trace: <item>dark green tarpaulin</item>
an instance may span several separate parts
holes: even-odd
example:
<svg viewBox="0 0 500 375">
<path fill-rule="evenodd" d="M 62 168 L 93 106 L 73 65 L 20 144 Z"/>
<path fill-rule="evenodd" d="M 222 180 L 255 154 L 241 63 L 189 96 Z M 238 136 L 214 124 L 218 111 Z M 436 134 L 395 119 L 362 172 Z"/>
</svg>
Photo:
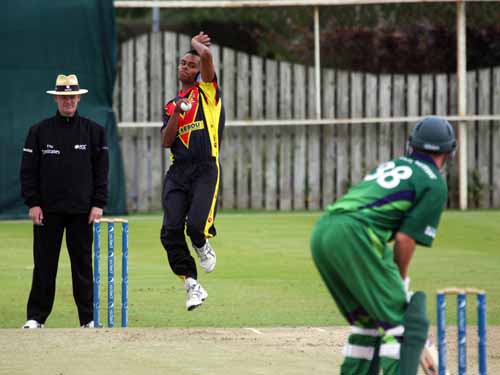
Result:
<svg viewBox="0 0 500 375">
<path fill-rule="evenodd" d="M 80 114 L 105 126 L 110 148 L 109 198 L 105 213 L 112 214 L 126 213 L 123 164 L 119 147 L 116 122 L 112 109 L 112 97 L 115 75 L 116 51 L 116 40 L 113 5 L 112 0 L 8 0 L 1 3 L 0 18 L 0 218 L 16 218 L 27 217 L 27 209 L 20 196 L 19 168 L 22 155 L 22 147 L 30 125 L 55 114 L 56 107 L 52 97 L 44 92 L 53 88 L 57 74 L 77 74 L 81 87 L 89 90 L 88 94 L 82 96 L 78 109 Z"/>
</svg>

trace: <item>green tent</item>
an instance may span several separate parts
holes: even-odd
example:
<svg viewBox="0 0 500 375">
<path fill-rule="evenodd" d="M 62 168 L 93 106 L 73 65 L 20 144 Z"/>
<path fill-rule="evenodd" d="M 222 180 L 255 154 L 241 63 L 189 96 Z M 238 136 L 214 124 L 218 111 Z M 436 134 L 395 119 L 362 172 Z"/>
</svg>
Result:
<svg viewBox="0 0 500 375">
<path fill-rule="evenodd" d="M 112 108 L 112 96 L 115 78 L 116 50 L 116 39 L 113 0 L 22 0 L 7 0 L 2 2 L 0 16 L 0 48 L 2 55 L 0 62 L 0 172 L 0 219 L 27 217 L 27 209 L 20 195 L 19 169 L 22 156 L 22 149 L 29 127 L 36 122 L 55 115 L 56 107 L 52 97 L 44 92 L 53 88 L 57 74 L 77 74 L 81 87 L 88 89 L 89 93 L 83 96 L 78 108 L 80 114 L 105 126 L 110 148 L 109 198 L 105 214 L 122 214 L 126 212 L 124 174 L 115 118 Z"/>
</svg>

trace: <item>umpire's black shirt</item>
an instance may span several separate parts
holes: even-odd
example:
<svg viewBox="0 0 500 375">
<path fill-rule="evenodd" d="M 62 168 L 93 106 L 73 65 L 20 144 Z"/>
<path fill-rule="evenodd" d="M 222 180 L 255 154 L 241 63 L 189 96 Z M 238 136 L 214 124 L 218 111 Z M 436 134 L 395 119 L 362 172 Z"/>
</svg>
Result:
<svg viewBox="0 0 500 375">
<path fill-rule="evenodd" d="M 108 151 L 104 128 L 96 123 L 86 118 L 79 116 L 77 112 L 70 118 L 61 116 L 58 111 L 55 116 L 42 121 L 32 126 L 29 131 L 24 147 L 21 168 L 21 182 L 22 196 L 28 207 L 40 206 L 44 212 L 77 214 L 88 213 L 91 207 L 98 207 L 102 208 L 106 205 L 107 197 Z"/>
</svg>

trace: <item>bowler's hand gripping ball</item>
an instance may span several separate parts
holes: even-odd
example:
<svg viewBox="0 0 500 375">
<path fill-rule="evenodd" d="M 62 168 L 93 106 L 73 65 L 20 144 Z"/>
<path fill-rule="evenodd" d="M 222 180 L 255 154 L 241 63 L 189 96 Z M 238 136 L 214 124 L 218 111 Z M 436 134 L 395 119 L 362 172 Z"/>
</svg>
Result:
<svg viewBox="0 0 500 375">
<path fill-rule="evenodd" d="M 181 102 L 180 105 L 180 109 L 184 112 L 189 111 L 191 109 L 192 105 L 191 103 Z"/>
</svg>

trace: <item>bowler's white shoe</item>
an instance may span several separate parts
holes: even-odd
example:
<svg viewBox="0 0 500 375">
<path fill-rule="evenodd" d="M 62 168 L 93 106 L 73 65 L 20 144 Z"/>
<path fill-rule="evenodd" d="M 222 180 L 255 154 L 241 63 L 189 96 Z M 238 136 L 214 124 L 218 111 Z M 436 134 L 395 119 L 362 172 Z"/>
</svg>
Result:
<svg viewBox="0 0 500 375">
<path fill-rule="evenodd" d="M 34 320 L 28 320 L 23 326 L 22 328 L 25 329 L 32 329 L 43 328 L 44 326 L 44 325 L 39 323 L 38 321 Z"/>
<path fill-rule="evenodd" d="M 202 269 L 206 272 L 211 272 L 215 269 L 216 263 L 216 255 L 214 250 L 209 243 L 207 239 L 205 243 L 201 248 L 196 247 L 193 243 L 193 247 L 199 258 Z"/>
<path fill-rule="evenodd" d="M 185 283 L 185 288 L 187 292 L 187 296 L 186 305 L 187 310 L 190 311 L 201 305 L 206 298 L 208 297 L 208 293 L 206 291 L 195 279 L 191 278 L 186 278 Z"/>
<path fill-rule="evenodd" d="M 95 328 L 95 325 L 93 320 L 89 322 L 88 323 L 81 326 L 81 328 Z"/>
</svg>

